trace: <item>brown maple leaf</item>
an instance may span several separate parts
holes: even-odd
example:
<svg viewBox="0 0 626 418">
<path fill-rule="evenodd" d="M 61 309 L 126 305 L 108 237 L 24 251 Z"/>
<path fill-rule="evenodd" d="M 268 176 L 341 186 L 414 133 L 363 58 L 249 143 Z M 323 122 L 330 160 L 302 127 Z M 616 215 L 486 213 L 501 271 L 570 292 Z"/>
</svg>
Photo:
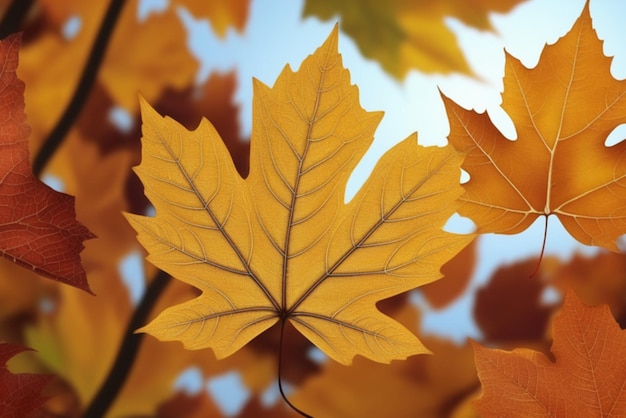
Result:
<svg viewBox="0 0 626 418">
<path fill-rule="evenodd" d="M 554 363 L 544 354 L 528 349 L 517 349 L 510 352 L 497 349 L 488 349 L 474 342 L 476 364 L 484 393 L 476 402 L 476 406 L 483 417 L 516 417 L 525 418 L 533 416 L 574 417 L 623 417 L 626 406 L 626 331 L 620 329 L 606 305 L 591 308 L 583 304 L 573 291 L 569 291 L 560 313 L 554 320 L 553 329 L 554 340 L 551 351 L 555 358 Z"/>
<path fill-rule="evenodd" d="M 607 148 L 604 143 L 610 132 L 626 120 L 626 81 L 615 80 L 610 74 L 610 59 L 602 54 L 602 44 L 594 32 L 587 5 L 571 30 L 555 44 L 546 46 L 536 67 L 528 70 L 516 59 L 507 54 L 504 80 L 503 107 L 515 123 L 518 139 L 514 141 L 507 140 L 490 121 L 489 116 L 465 110 L 447 98 L 443 97 L 451 128 L 449 140 L 454 147 L 467 154 L 463 167 L 471 176 L 466 184 L 460 214 L 469 217 L 477 224 L 479 233 L 517 234 L 529 226 L 540 216 L 556 215 L 573 237 L 584 244 L 601 246 L 617 252 L 616 238 L 626 232 L 626 141 Z"/>
<path fill-rule="evenodd" d="M 26 116 L 24 112 L 24 83 L 16 77 L 20 40 L 20 35 L 12 35 L 0 42 L 0 104 L 0 204 L 0 254 L 20 265 L 49 278 L 60 281 L 90 292 L 85 272 L 81 264 L 79 254 L 83 248 L 83 241 L 94 236 L 84 226 L 76 221 L 73 197 L 53 190 L 34 177 L 30 167 L 28 145 L 29 127 L 25 124 Z"/>
</svg>

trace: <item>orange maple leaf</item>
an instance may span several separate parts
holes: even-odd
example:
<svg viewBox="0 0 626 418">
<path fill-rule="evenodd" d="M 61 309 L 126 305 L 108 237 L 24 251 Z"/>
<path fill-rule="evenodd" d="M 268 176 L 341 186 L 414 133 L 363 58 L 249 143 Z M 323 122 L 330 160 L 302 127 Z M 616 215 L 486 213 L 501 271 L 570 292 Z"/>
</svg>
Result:
<svg viewBox="0 0 626 418">
<path fill-rule="evenodd" d="M 510 352 L 497 349 L 488 349 L 474 342 L 476 366 L 483 388 L 483 395 L 474 403 L 484 417 L 529 417 L 533 416 L 574 417 L 622 417 L 626 408 L 626 332 L 620 329 L 606 305 L 592 308 L 583 304 L 573 291 L 569 291 L 559 315 L 554 318 L 553 329 L 554 340 L 551 351 L 555 358 L 554 363 L 544 354 L 528 349 L 517 349 Z"/>
<path fill-rule="evenodd" d="M 85 272 L 81 264 L 79 254 L 83 248 L 83 241 L 94 236 L 84 226 L 76 221 L 73 197 L 53 190 L 33 176 L 29 162 L 28 137 L 31 129 L 25 124 L 24 103 L 24 83 L 17 78 L 18 52 L 21 41 L 21 35 L 12 35 L 0 42 L 0 120 L 0 254 L 20 265 L 33 270 L 39 274 L 71 285 L 90 292 Z"/>
<path fill-rule="evenodd" d="M 530 226 L 538 216 L 556 215 L 574 238 L 587 245 L 598 245 L 617 252 L 616 238 L 626 232 L 626 142 L 609 147 L 603 144 L 611 131 L 626 120 L 626 82 L 612 79 L 609 70 L 611 60 L 602 54 L 602 44 L 593 31 L 589 11 L 587 6 L 570 31 L 554 45 L 546 46 L 535 69 L 527 69 L 516 59 L 507 54 L 504 80 L 503 107 L 515 123 L 518 140 L 508 141 L 490 121 L 487 115 L 465 110 L 448 98 L 443 97 L 451 127 L 449 139 L 452 145 L 467 155 L 462 167 L 471 175 L 466 185 L 460 214 L 470 218 L 477 224 L 479 233 L 518 233 Z"/>
</svg>

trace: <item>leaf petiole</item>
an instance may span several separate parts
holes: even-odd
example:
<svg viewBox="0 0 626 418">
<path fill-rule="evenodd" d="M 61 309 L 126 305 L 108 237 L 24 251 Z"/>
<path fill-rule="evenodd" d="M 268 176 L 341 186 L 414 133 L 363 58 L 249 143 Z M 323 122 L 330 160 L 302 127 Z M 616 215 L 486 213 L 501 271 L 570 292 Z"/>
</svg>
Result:
<svg viewBox="0 0 626 418">
<path fill-rule="evenodd" d="M 287 397 L 283 389 L 282 380 L 282 374 L 283 352 L 283 345 L 284 329 L 286 322 L 286 318 L 281 318 L 281 326 L 279 342 L 278 365 L 278 381 L 279 391 L 283 399 L 289 407 L 302 416 L 306 418 L 313 418 L 312 416 L 304 412 L 291 403 Z"/>
</svg>

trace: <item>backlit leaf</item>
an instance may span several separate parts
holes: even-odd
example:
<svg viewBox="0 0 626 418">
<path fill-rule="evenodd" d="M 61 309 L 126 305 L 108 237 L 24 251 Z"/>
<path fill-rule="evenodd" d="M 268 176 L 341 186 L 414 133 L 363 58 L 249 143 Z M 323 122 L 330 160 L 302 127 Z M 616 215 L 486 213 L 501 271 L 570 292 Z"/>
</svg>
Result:
<svg viewBox="0 0 626 418">
<path fill-rule="evenodd" d="M 473 238 L 444 232 L 440 230 L 456 208 L 455 200 L 460 192 L 459 180 L 461 156 L 450 148 L 421 148 L 412 135 L 385 154 L 361 190 L 348 205 L 343 204 L 346 181 L 371 142 L 381 114 L 364 112 L 358 103 L 358 88 L 349 84 L 349 73 L 341 66 L 336 28 L 324 45 L 304 61 L 298 73 L 286 66 L 272 89 L 255 80 L 250 175 L 244 180 L 239 176 L 219 135 L 206 119 L 191 133 L 169 118 L 163 118 L 142 101 L 143 129 L 141 165 L 135 168 L 157 213 L 154 218 L 127 215 L 154 265 L 203 291 L 200 297 L 168 309 L 142 330 L 165 340 L 180 340 L 190 349 L 211 347 L 219 358 L 226 357 L 280 320 L 287 320 L 330 357 L 346 365 L 358 354 L 383 363 L 428 351 L 411 332 L 376 309 L 376 302 L 438 279 L 440 267 Z"/>
<path fill-rule="evenodd" d="M 546 46 L 536 67 L 528 70 L 516 59 L 507 54 L 504 82 L 503 106 L 515 124 L 518 140 L 509 142 L 494 126 L 487 115 L 467 111 L 444 96 L 444 101 L 451 126 L 450 141 L 458 150 L 468 154 L 462 166 L 470 175 L 470 179 L 464 186 L 466 191 L 459 214 L 471 218 L 477 225 L 479 234 L 492 232 L 510 234 L 521 232 L 533 223 L 538 216 L 555 214 L 573 237 L 584 244 L 601 246 L 617 252 L 616 238 L 626 232 L 626 141 L 607 148 L 604 143 L 610 132 L 619 125 L 626 122 L 626 81 L 615 80 L 610 74 L 610 59 L 602 54 L 602 44 L 593 31 L 589 10 L 586 6 L 583 12 L 568 34 L 554 45 Z"/>
</svg>

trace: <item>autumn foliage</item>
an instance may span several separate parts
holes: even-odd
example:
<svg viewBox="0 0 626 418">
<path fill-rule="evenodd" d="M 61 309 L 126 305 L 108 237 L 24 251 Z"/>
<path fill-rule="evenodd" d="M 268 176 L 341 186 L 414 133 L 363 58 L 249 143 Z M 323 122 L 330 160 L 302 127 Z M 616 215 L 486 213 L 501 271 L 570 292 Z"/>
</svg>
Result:
<svg viewBox="0 0 626 418">
<path fill-rule="evenodd" d="M 239 124 L 236 73 L 213 73 L 199 86 L 195 77 L 200 66 L 188 47 L 180 11 L 209 21 L 217 37 L 245 29 L 250 7 L 248 0 L 203 2 L 172 0 L 166 9 L 138 18 L 139 2 L 34 1 L 0 2 L 2 30 L 13 29 L 0 42 L 0 275 L 0 417 L 296 417 L 434 417 L 625 416 L 626 259 L 618 247 L 626 231 L 626 144 L 605 145 L 606 136 L 626 120 L 626 84 L 613 78 L 587 3 L 568 33 L 544 49 L 536 66 L 530 69 L 506 52 L 501 105 L 513 122 L 517 138 L 508 140 L 485 114 L 463 108 L 452 95 L 441 95 L 450 126 L 447 146 L 425 148 L 412 133 L 380 157 L 370 176 L 348 202 L 345 197 L 350 175 L 372 145 L 383 113 L 363 110 L 358 94 L 369 86 L 354 86 L 341 57 L 340 32 L 352 37 L 365 57 L 376 59 L 391 76 L 401 80 L 411 71 L 472 73 L 443 18 L 450 15 L 480 30 L 492 30 L 488 13 L 511 11 L 521 1 L 443 2 L 371 1 L 305 1 L 303 16 L 340 20 L 320 47 L 294 69 L 287 64 L 271 86 L 254 79 L 251 138 L 245 138 Z M 566 261 L 543 254 L 497 268 L 480 288 L 472 287 L 473 270 L 480 264 L 482 233 L 515 234 L 554 214 L 574 238 L 585 245 L 602 247 L 595 256 L 574 255 Z M 474 297 L 473 320 L 482 335 L 474 340 L 457 342 L 425 332 L 423 318 L 429 310 L 445 310 L 469 293 Z M 225 376 L 235 376 L 248 393 L 238 411 L 226 412 L 219 397 L 205 387 Z M 476 235 L 447 232 L 446 221 L 457 212 L 476 224 Z M 120 266 L 137 255 L 140 294 L 133 295 Z M 181 375 L 198 374 L 203 387 L 194 391 L 180 389 Z M 82 27 L 75 36 L 64 33 L 67 22 L 79 15 Z M 53 190 L 40 179 L 58 179 L 63 192 Z M 115 111 L 125 114 L 123 124 L 111 117 Z M 463 169 L 470 177 L 461 184 Z"/>
</svg>

